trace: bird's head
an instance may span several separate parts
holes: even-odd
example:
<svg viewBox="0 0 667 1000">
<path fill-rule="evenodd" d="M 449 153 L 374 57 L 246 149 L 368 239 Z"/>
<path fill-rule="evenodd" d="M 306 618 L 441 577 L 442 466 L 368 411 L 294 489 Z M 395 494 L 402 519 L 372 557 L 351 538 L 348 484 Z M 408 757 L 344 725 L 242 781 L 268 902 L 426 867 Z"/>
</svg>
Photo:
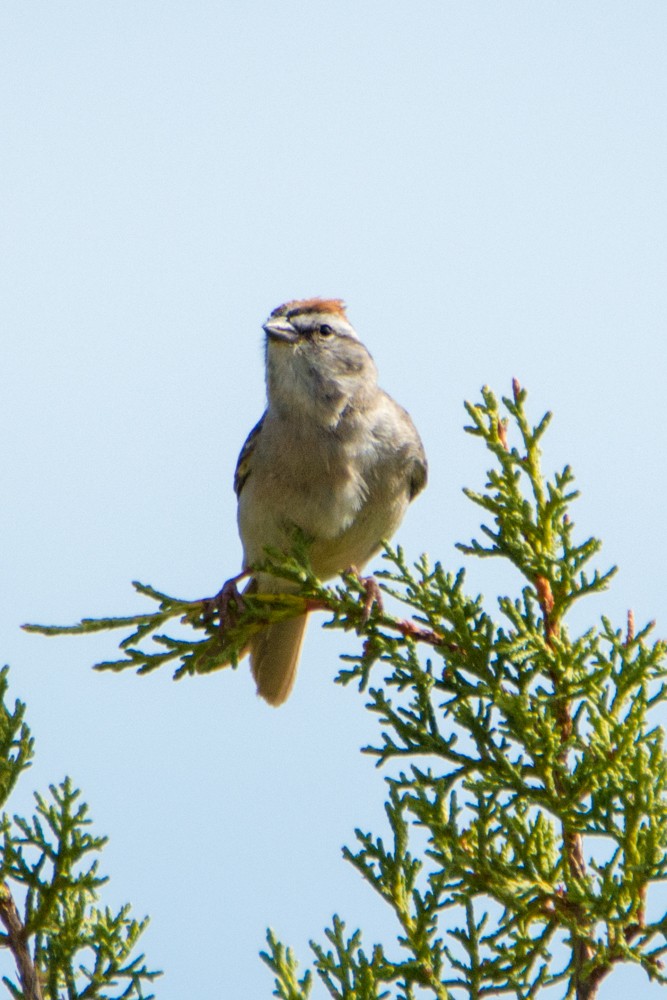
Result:
<svg viewBox="0 0 667 1000">
<path fill-rule="evenodd" d="M 312 299 L 290 301 L 274 309 L 263 327 L 269 340 L 294 344 L 303 339 L 322 341 L 336 337 L 350 337 L 358 341 L 357 334 L 347 318 L 343 301 L 335 299 L 310 298 Z"/>
<path fill-rule="evenodd" d="M 267 389 L 271 401 L 279 407 L 287 406 L 292 410 L 302 410 L 305 415 L 317 415 L 328 423 L 335 413 L 340 413 L 352 396 L 376 385 L 376 369 L 370 354 L 360 341 L 346 314 L 344 303 L 337 299 L 312 298 L 291 301 L 276 308 L 263 326 L 266 336 Z"/>
</svg>

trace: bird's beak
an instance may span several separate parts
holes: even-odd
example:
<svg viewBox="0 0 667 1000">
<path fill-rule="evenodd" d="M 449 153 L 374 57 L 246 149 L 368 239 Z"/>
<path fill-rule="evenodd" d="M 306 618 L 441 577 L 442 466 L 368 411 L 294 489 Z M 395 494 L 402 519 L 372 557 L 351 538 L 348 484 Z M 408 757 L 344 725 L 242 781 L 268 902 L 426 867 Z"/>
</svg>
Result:
<svg viewBox="0 0 667 1000">
<path fill-rule="evenodd" d="M 292 324 L 286 318 L 275 318 L 267 321 L 263 326 L 263 328 L 268 337 L 275 340 L 293 343 L 298 339 L 298 333 Z"/>
</svg>

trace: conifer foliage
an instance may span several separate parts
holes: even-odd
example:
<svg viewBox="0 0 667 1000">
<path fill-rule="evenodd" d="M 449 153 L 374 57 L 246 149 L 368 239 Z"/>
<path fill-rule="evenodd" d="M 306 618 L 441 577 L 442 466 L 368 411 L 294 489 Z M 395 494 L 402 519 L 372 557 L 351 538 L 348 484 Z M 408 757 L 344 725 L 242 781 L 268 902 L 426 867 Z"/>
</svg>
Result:
<svg viewBox="0 0 667 1000">
<path fill-rule="evenodd" d="M 345 857 L 396 916 L 396 940 L 368 944 L 360 930 L 349 931 L 339 916 L 313 946 L 312 967 L 301 974 L 294 954 L 270 931 L 264 959 L 275 977 L 275 995 L 283 1000 L 307 1000 L 317 977 L 335 1000 L 478 999 L 498 995 L 530 1000 L 553 986 L 561 997 L 594 1000 L 603 982 L 624 961 L 640 966 L 651 980 L 666 984 L 667 918 L 655 887 L 667 877 L 667 760 L 657 716 L 667 697 L 667 643 L 651 638 L 652 624 L 636 630 L 632 612 L 621 626 L 604 617 L 581 631 L 567 625 L 574 603 L 605 590 L 613 574 L 594 565 L 601 545 L 596 539 L 578 540 L 569 509 L 577 496 L 569 467 L 547 479 L 541 470 L 540 445 L 551 415 L 532 426 L 526 415 L 526 393 L 515 381 L 512 394 L 500 402 L 485 388 L 480 403 L 467 405 L 470 434 L 482 440 L 493 460 L 483 492 L 465 491 L 484 514 L 480 537 L 458 547 L 469 558 L 502 559 L 516 568 L 517 590 L 491 601 L 467 594 L 464 570 L 452 571 L 423 557 L 412 567 L 400 549 L 385 550 L 386 568 L 378 575 L 384 592 L 407 609 L 405 618 L 363 601 L 364 584 L 352 575 L 328 587 L 314 578 L 307 565 L 307 539 L 298 540 L 292 558 L 269 552 L 266 568 L 299 584 L 299 595 L 247 597 L 229 628 L 220 629 L 209 601 L 179 601 L 140 584 L 141 591 L 158 602 L 159 611 L 124 619 L 88 620 L 66 629 L 38 627 L 49 634 L 117 627 L 131 630 L 121 643 L 122 659 L 98 667 L 146 672 L 172 661 L 178 677 L 206 672 L 236 662 L 249 636 L 267 622 L 317 608 L 331 613 L 325 627 L 356 632 L 362 640 L 358 655 L 347 656 L 338 681 L 358 684 L 374 722 L 374 736 L 365 751 L 386 767 L 388 833 L 358 832 Z M 177 628 L 163 629 L 174 618 L 204 634 L 197 639 Z"/>
<path fill-rule="evenodd" d="M 96 856 L 102 849 L 107 839 L 91 834 L 88 808 L 68 777 L 58 785 L 50 785 L 49 796 L 35 795 L 36 809 L 29 819 L 3 812 L 0 816 L 2 839 L 0 846 L 0 922 L 5 932 L 0 934 L 0 946 L 13 957 L 16 976 L 2 975 L 6 995 L 18 1000 L 148 1000 L 152 995 L 143 991 L 159 974 L 148 969 L 141 954 L 135 955 L 135 946 L 148 921 L 132 919 L 129 904 L 116 911 L 98 907 L 99 889 L 108 880 L 100 874 Z M 12 712 L 6 703 L 8 672 L 6 666 L 0 673 L 0 805 L 3 809 L 21 773 L 29 767 L 33 754 L 33 740 L 25 718 L 25 706 L 17 701 Z"/>
</svg>

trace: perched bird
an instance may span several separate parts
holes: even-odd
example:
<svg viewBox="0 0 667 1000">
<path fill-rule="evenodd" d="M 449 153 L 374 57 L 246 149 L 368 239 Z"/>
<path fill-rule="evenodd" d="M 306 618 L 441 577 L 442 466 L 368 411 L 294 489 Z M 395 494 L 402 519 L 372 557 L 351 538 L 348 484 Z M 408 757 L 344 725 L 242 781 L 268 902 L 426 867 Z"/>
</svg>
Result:
<svg viewBox="0 0 667 1000">
<path fill-rule="evenodd" d="M 349 322 L 342 301 L 316 298 L 288 302 L 273 311 L 263 328 L 266 334 L 267 409 L 245 442 L 237 463 L 234 486 L 238 499 L 238 522 L 246 569 L 262 563 L 266 547 L 288 550 L 293 546 L 295 526 L 311 541 L 309 552 L 313 571 L 324 580 L 350 568 L 361 569 L 398 527 L 411 500 L 426 486 L 427 464 L 421 440 L 408 413 L 378 386 L 375 362 Z M 306 615 L 269 626 L 250 641 L 251 668 L 259 694 L 274 706 L 284 703 L 293 687 L 306 624 Z M 294 588 L 290 582 L 259 572 L 252 577 L 246 592 L 285 592 Z"/>
</svg>

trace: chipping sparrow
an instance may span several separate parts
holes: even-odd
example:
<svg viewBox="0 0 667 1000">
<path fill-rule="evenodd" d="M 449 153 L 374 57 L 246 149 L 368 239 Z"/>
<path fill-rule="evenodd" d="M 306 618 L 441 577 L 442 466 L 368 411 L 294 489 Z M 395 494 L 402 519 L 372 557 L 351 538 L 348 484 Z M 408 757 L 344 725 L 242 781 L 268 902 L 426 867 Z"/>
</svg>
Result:
<svg viewBox="0 0 667 1000">
<path fill-rule="evenodd" d="M 266 334 L 267 410 L 246 440 L 238 460 L 234 484 L 238 499 L 238 524 L 244 551 L 244 568 L 262 563 L 266 547 L 288 550 L 292 546 L 294 525 L 311 541 L 309 553 L 313 571 L 324 580 L 352 567 L 361 569 L 397 528 L 409 503 L 426 485 L 427 465 L 421 440 L 407 412 L 378 386 L 376 366 L 348 320 L 341 300 L 312 299 L 288 302 L 273 311 L 263 328 Z M 283 704 L 292 689 L 306 624 L 306 615 L 269 626 L 250 641 L 251 670 L 260 695 L 273 705 Z M 258 572 L 251 580 L 246 592 L 285 592 L 294 588 L 289 582 Z"/>
</svg>

